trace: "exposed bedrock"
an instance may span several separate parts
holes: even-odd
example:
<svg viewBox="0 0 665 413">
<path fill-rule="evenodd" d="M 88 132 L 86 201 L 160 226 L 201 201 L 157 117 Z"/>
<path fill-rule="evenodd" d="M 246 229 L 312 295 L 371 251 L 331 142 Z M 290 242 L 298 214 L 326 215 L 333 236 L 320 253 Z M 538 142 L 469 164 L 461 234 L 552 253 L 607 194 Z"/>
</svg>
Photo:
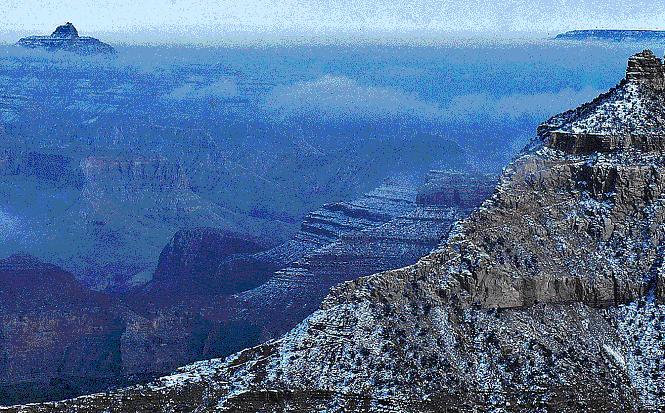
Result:
<svg viewBox="0 0 665 413">
<path fill-rule="evenodd" d="M 121 313 L 112 301 L 102 294 L 89 291 L 79 284 L 72 275 L 55 266 L 43 263 L 29 255 L 14 255 L 0 261 L 0 400 L 6 403 L 17 402 L 29 397 L 33 400 L 63 398 L 125 382 L 120 376 L 121 355 L 119 345 L 124 326 Z"/>
<path fill-rule="evenodd" d="M 424 184 L 416 191 L 405 188 L 385 186 L 350 204 L 332 204 L 308 216 L 298 239 L 310 231 L 315 221 L 318 227 L 337 229 L 336 236 L 318 248 L 314 248 L 276 272 L 270 280 L 257 288 L 234 296 L 227 305 L 235 309 L 234 319 L 251 323 L 261 328 L 263 340 L 279 336 L 294 326 L 317 308 L 331 287 L 341 282 L 378 272 L 411 264 L 437 247 L 446 236 L 455 221 L 465 216 L 491 194 L 497 177 L 489 174 L 464 173 L 451 171 L 430 171 Z M 313 220 L 324 215 L 326 219 Z"/>
</svg>

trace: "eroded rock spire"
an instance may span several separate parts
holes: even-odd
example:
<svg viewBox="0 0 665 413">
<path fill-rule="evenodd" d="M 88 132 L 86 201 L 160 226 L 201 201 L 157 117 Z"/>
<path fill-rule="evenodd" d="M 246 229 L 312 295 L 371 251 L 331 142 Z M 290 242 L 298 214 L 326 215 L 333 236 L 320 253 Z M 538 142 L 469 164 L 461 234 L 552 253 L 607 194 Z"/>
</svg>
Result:
<svg viewBox="0 0 665 413">
<path fill-rule="evenodd" d="M 635 82 L 645 84 L 659 91 L 665 90 L 665 68 L 660 58 L 656 57 L 652 51 L 647 49 L 629 58 L 626 74 L 626 80 L 630 82 Z"/>
</svg>

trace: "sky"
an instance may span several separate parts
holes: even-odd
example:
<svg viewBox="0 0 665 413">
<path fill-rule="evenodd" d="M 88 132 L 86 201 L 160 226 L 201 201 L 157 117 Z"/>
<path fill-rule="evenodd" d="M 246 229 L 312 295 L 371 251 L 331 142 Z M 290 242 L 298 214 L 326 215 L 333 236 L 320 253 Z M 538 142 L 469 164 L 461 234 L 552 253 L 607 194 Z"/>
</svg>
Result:
<svg viewBox="0 0 665 413">
<path fill-rule="evenodd" d="M 586 0 L 535 0 L 530 2 L 517 0 L 277 0 L 82 0 L 75 1 L 29 0 L 2 0 L 0 6 L 0 39 L 8 40 L 17 35 L 50 33 L 54 27 L 67 21 L 72 21 L 83 35 L 103 36 L 108 40 L 131 42 L 181 42 L 213 40 L 232 36 L 267 37 L 280 35 L 343 36 L 425 36 L 446 33 L 466 33 L 481 35 L 507 35 L 519 33 L 539 33 L 552 35 L 562 31 L 580 28 L 624 28 L 665 29 L 665 0 L 616 0 L 612 1 Z"/>
</svg>

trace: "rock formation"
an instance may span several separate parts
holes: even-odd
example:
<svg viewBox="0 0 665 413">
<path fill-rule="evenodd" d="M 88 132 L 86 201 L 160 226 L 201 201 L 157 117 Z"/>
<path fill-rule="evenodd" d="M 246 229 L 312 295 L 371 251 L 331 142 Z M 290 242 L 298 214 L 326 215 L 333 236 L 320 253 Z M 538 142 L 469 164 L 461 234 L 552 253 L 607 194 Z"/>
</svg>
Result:
<svg viewBox="0 0 665 413">
<path fill-rule="evenodd" d="M 28 48 L 37 48 L 49 51 L 55 51 L 62 50 L 84 55 L 101 54 L 115 54 L 115 50 L 109 45 L 91 37 L 81 37 L 72 23 L 68 22 L 64 25 L 58 26 L 54 32 L 49 36 L 32 36 L 23 38 L 18 41 L 18 45 Z"/>
<path fill-rule="evenodd" d="M 193 364 L 148 385 L 56 403 L 9 408 L 3 411 L 16 412 L 255 411 L 324 411 L 421 412 L 447 411 L 540 412 L 658 412 L 665 403 L 665 288 L 662 281 L 665 228 L 665 156 L 654 141 L 663 136 L 659 120 L 665 114 L 664 93 L 633 77 L 590 103 L 546 121 L 531 146 L 505 170 L 493 195 L 474 213 L 456 224 L 445 243 L 414 265 L 343 283 L 333 289 L 317 311 L 281 338 L 223 359 Z"/>
<path fill-rule="evenodd" d="M 192 229 L 178 231 L 162 252 L 151 284 L 146 287 L 150 295 L 160 296 L 164 290 L 174 291 L 181 296 L 194 293 L 201 294 L 230 294 L 243 291 L 267 281 L 259 274 L 241 274 L 230 271 L 225 271 L 225 261 L 238 259 L 239 254 L 252 254 L 262 249 L 258 244 L 238 235 L 213 228 L 200 227 Z"/>
<path fill-rule="evenodd" d="M 377 272 L 412 264 L 436 247 L 448 233 L 453 222 L 465 216 L 491 194 L 496 180 L 494 175 L 431 170 L 424 185 L 416 190 L 394 183 L 385 185 L 353 202 L 332 204 L 307 216 L 300 233 L 293 240 L 310 240 L 312 246 L 275 273 L 269 281 L 255 289 L 233 296 L 226 306 L 237 310 L 235 319 L 261 327 L 261 337 L 265 339 L 277 337 L 294 326 L 317 308 L 331 287 L 339 283 Z M 282 246 L 259 254 L 264 255 L 281 251 Z M 285 244 L 294 250 L 293 242 Z"/>
<path fill-rule="evenodd" d="M 28 397 L 38 400 L 67 397 L 125 383 L 118 373 L 120 366 L 120 339 L 124 328 L 121 313 L 107 296 L 87 290 L 76 281 L 72 275 L 55 266 L 44 263 L 28 255 L 15 255 L 0 261 L 0 399 L 4 402 L 16 402 Z"/>
<path fill-rule="evenodd" d="M 639 83 L 644 83 L 653 90 L 658 91 L 665 89 L 665 68 L 660 60 L 649 50 L 645 50 L 629 58 L 626 79 L 628 82 Z"/>
<path fill-rule="evenodd" d="M 252 243 L 232 234 L 208 228 L 180 231 L 163 251 L 154 279 L 138 292 L 130 292 L 125 299 L 136 311 L 146 317 L 146 323 L 139 325 L 175 345 L 170 355 L 160 351 L 160 365 L 167 366 L 169 357 L 174 367 L 192 360 L 228 355 L 245 347 L 282 334 L 316 310 L 332 285 L 379 271 L 410 264 L 437 246 L 450 229 L 452 222 L 468 213 L 470 207 L 444 206 L 429 202 L 414 202 L 418 194 L 407 183 L 389 182 L 356 200 L 331 204 L 309 214 L 303 222 L 301 229 L 288 243 L 249 255 Z M 428 192 L 473 189 L 477 194 L 476 205 L 489 195 L 494 181 L 488 175 L 484 188 L 467 184 L 463 180 L 480 180 L 481 175 L 444 172 L 431 172 L 427 185 Z M 187 346 L 175 347 L 179 336 L 202 336 L 202 346 L 195 349 Z M 457 189 L 444 187 L 454 183 L 443 177 L 455 177 Z M 151 369 L 150 357 L 146 354 L 145 369 Z M 250 289 L 246 288 L 260 280 L 262 284 Z M 142 365 L 138 358 L 135 366 Z M 148 320 L 162 320 L 157 323 Z"/>
</svg>

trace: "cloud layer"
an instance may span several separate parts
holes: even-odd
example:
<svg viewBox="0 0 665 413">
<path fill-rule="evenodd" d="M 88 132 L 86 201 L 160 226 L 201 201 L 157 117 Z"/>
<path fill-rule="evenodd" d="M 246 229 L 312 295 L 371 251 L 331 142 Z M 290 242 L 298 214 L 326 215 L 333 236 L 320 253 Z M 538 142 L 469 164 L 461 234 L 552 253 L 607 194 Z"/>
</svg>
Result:
<svg viewBox="0 0 665 413">
<path fill-rule="evenodd" d="M 138 38 L 155 33 L 154 38 L 224 38 L 240 32 L 251 33 L 295 32 L 302 33 L 347 33 L 364 34 L 373 32 L 392 33 L 459 31 L 502 33 L 514 31 L 551 32 L 584 27 L 662 28 L 665 15 L 659 1 L 635 0 L 536 0 L 532 1 L 510 0 L 491 2 L 484 0 L 413 0 L 408 2 L 396 0 L 282 0 L 278 1 L 258 0 L 144 0 L 96 0 L 93 8 L 90 1 L 20 0 L 3 0 L 0 12 L 4 30 L 15 31 L 47 32 L 55 26 L 69 20 L 79 25 L 84 34 L 113 33 L 133 33 Z"/>
<path fill-rule="evenodd" d="M 273 113 L 282 118 L 319 117 L 330 121 L 343 120 L 379 120 L 403 118 L 407 118 L 430 120 L 438 118 L 441 114 L 439 106 L 420 100 L 417 96 L 390 88 L 360 85 L 356 80 L 341 76 L 327 75 L 315 80 L 297 83 L 289 86 L 278 86 L 270 93 L 266 100 L 266 107 Z"/>
<path fill-rule="evenodd" d="M 592 88 L 577 90 L 568 88 L 557 92 L 547 92 L 535 94 L 511 94 L 497 97 L 486 94 L 469 94 L 457 96 L 443 103 L 425 101 L 416 95 L 393 88 L 362 85 L 358 81 L 342 76 L 327 75 L 318 79 L 274 88 L 265 101 L 265 108 L 273 115 L 281 119 L 320 119 L 330 121 L 367 121 L 404 120 L 438 122 L 466 122 L 479 119 L 508 120 L 523 117 L 530 117 L 544 120 L 549 116 L 578 105 L 595 97 L 600 92 Z"/>
<path fill-rule="evenodd" d="M 236 82 L 228 78 L 224 78 L 222 79 L 210 84 L 200 84 L 196 82 L 189 82 L 177 87 L 164 97 L 168 99 L 177 100 L 195 100 L 215 98 L 222 99 L 235 97 L 239 95 L 239 91 Z"/>
<path fill-rule="evenodd" d="M 472 94 L 464 95 L 453 98 L 446 108 L 446 118 L 460 120 L 478 117 L 489 117 L 497 119 L 513 119 L 521 117 L 530 117 L 544 120 L 553 115 L 575 107 L 596 97 L 602 92 L 589 87 L 581 90 L 567 88 L 557 92 L 548 92 L 532 94 L 511 94 L 499 97 L 495 97 L 485 94 Z"/>
</svg>

